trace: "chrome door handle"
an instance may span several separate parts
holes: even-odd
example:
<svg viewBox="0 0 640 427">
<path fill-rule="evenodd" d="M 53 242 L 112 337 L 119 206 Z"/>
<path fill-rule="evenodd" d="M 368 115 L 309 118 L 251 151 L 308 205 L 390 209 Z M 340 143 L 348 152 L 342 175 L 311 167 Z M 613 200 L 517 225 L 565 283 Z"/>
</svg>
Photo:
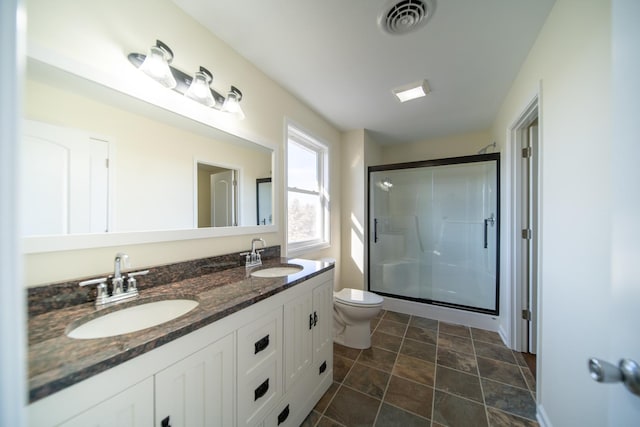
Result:
<svg viewBox="0 0 640 427">
<path fill-rule="evenodd" d="M 610 383 L 623 382 L 629 391 L 634 394 L 640 396 L 640 365 L 632 359 L 620 359 L 618 366 L 596 358 L 591 358 L 588 362 L 589 371 L 591 376 L 595 381 L 603 383 Z"/>
</svg>

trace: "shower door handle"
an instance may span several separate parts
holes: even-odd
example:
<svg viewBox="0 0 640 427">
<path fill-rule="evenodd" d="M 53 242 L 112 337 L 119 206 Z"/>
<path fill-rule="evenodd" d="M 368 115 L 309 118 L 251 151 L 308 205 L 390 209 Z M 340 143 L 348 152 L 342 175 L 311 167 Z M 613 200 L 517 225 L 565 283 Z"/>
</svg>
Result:
<svg viewBox="0 0 640 427">
<path fill-rule="evenodd" d="M 488 224 L 489 220 L 488 219 L 484 219 L 484 242 L 483 246 L 485 249 L 488 248 Z"/>
<path fill-rule="evenodd" d="M 378 239 L 378 231 L 377 233 L 378 225 L 378 219 L 376 218 L 374 218 L 374 243 L 377 243 Z"/>
<path fill-rule="evenodd" d="M 492 226 L 494 225 L 496 220 L 495 216 L 491 213 L 491 217 L 487 218 L 484 219 L 484 240 L 483 238 L 484 243 L 483 246 L 485 249 L 488 248 L 488 226 L 489 222 Z"/>
</svg>

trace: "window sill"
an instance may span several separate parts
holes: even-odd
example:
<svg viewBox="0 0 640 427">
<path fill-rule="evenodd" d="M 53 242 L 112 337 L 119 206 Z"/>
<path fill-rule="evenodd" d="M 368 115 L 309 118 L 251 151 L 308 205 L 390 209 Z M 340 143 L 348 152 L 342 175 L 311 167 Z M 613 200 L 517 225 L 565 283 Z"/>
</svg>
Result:
<svg viewBox="0 0 640 427">
<path fill-rule="evenodd" d="M 287 247 L 287 257 L 291 258 L 294 257 L 299 257 L 305 254 L 329 248 L 331 246 L 329 242 L 316 242 L 303 245 L 297 245 L 293 247 Z"/>
</svg>

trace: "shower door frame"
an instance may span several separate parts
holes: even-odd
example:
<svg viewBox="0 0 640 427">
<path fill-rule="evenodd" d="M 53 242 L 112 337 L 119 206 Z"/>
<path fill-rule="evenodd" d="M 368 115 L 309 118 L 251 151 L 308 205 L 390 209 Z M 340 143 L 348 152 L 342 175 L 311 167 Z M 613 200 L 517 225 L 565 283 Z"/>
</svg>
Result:
<svg viewBox="0 0 640 427">
<path fill-rule="evenodd" d="M 371 219 L 371 176 L 373 172 L 451 165 L 495 161 L 496 167 L 496 231 L 495 310 L 481 308 L 459 304 L 445 302 L 375 291 L 378 295 L 442 307 L 465 310 L 465 311 L 498 316 L 500 311 L 500 224 L 501 220 L 500 205 L 500 153 L 494 153 L 473 155 L 438 159 L 409 162 L 372 166 L 368 166 L 367 181 L 367 242 L 367 289 L 371 292 L 371 246 L 372 242 L 371 233 L 372 228 Z"/>
</svg>

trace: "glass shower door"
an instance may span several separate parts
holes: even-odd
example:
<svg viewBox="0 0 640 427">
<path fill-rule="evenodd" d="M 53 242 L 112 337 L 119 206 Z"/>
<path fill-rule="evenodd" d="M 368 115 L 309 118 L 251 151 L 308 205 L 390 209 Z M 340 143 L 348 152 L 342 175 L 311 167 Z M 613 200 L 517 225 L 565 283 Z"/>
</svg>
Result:
<svg viewBox="0 0 640 427">
<path fill-rule="evenodd" d="M 498 159 L 496 154 L 433 161 L 371 167 L 369 171 L 370 242 L 369 247 L 369 290 L 385 295 L 494 314 L 498 312 Z"/>
</svg>

